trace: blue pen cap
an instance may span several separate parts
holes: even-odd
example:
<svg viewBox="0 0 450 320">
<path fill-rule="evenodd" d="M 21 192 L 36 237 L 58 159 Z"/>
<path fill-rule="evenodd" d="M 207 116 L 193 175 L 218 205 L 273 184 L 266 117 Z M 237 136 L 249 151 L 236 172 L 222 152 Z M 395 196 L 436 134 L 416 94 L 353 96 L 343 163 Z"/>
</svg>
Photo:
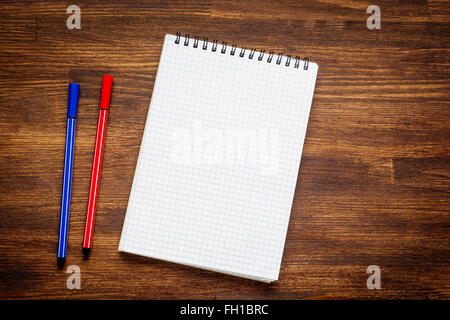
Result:
<svg viewBox="0 0 450 320">
<path fill-rule="evenodd" d="M 75 118 L 76 118 L 77 114 L 78 103 L 79 91 L 80 85 L 76 83 L 69 83 L 68 107 L 68 117 Z"/>
</svg>

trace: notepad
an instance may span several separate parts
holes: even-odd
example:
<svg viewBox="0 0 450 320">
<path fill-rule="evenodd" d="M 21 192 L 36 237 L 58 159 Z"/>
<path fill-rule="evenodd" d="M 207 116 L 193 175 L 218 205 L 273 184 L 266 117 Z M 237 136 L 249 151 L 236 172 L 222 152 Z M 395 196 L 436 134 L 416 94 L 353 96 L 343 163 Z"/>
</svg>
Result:
<svg viewBox="0 0 450 320">
<path fill-rule="evenodd" d="M 307 60 L 259 50 L 241 48 L 216 41 L 177 35 L 166 35 L 162 51 L 119 245 L 120 251 L 271 283 L 278 278 L 314 89 L 318 65 Z"/>
</svg>

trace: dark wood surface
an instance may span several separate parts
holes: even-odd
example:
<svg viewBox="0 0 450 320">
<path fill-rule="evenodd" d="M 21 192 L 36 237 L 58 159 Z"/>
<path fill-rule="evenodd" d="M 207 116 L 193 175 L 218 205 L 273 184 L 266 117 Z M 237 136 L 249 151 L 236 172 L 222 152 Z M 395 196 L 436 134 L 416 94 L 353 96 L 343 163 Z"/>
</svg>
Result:
<svg viewBox="0 0 450 320">
<path fill-rule="evenodd" d="M 237 298 L 303 299 L 380 298 L 450 298 L 449 266 L 450 150 L 449 58 L 450 54 L 450 6 L 448 1 L 433 0 L 397 1 L 258 1 L 96 1 L 0 1 L 0 298 L 142 298 L 157 299 L 180 298 L 220 299 Z M 178 31 L 249 47 L 307 56 L 319 64 L 319 72 L 280 274 L 280 280 L 270 285 L 132 255 L 118 253 L 117 249 L 164 36 Z M 88 260 L 83 258 L 81 248 L 97 118 L 102 73 L 112 74 L 115 78 L 105 147 L 93 250 Z M 57 268 L 56 255 L 65 137 L 68 81 L 81 83 L 75 153 L 68 254 L 65 268 Z M 66 9 L 72 3 L 81 7 L 81 30 L 68 30 Z M 372 3 L 381 7 L 381 30 L 368 30 L 366 9 Z M 366 268 L 370 265 L 380 265 L 382 290 L 368 290 Z M 77 264 L 81 269 L 81 290 L 68 290 L 66 267 Z"/>
</svg>

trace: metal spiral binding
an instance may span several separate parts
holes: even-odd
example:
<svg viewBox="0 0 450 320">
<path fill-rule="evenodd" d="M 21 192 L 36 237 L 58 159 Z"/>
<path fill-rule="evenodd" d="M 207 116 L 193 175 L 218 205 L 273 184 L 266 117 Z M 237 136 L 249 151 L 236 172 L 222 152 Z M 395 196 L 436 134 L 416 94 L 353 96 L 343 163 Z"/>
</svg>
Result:
<svg viewBox="0 0 450 320">
<path fill-rule="evenodd" d="M 294 68 L 299 68 L 300 61 L 300 57 L 298 56 L 295 57 L 296 62 L 295 60 Z"/>
<path fill-rule="evenodd" d="M 194 38 L 194 42 L 193 47 L 196 48 L 198 47 L 199 37 L 200 36 L 195 36 Z"/>
<path fill-rule="evenodd" d="M 304 70 L 308 70 L 309 62 L 309 58 L 305 57 L 304 59 L 305 63 L 304 66 Z"/>
<path fill-rule="evenodd" d="M 246 47 L 243 47 L 240 52 L 239 56 L 242 57 L 244 57 L 246 49 Z"/>
<path fill-rule="evenodd" d="M 280 65 L 282 58 L 282 53 L 279 53 L 278 56 L 276 63 L 276 64 Z"/>
<path fill-rule="evenodd" d="M 230 55 L 234 56 L 236 49 L 237 46 L 234 44 L 233 43 L 230 53 Z"/>
<path fill-rule="evenodd" d="M 253 59 L 254 54 L 256 50 L 254 47 L 253 50 L 252 48 L 248 58 L 251 59 Z"/>
<path fill-rule="evenodd" d="M 224 54 L 226 53 L 227 43 L 228 42 L 224 42 L 223 40 L 222 45 L 221 53 Z"/>
<path fill-rule="evenodd" d="M 265 50 L 261 49 L 260 54 L 258 58 L 258 61 L 262 61 L 263 57 L 265 53 Z"/>
<path fill-rule="evenodd" d="M 291 55 L 287 55 L 287 59 L 285 65 L 287 67 L 289 67 L 291 58 Z"/>
<path fill-rule="evenodd" d="M 223 41 L 221 46 L 220 54 L 226 54 L 228 46 L 227 42 Z M 294 68 L 299 69 L 301 59 L 299 55 L 294 58 Z M 200 37 L 196 35 L 193 38 L 193 48 L 198 48 Z M 211 51 L 216 53 L 218 45 L 218 40 L 214 39 L 212 43 Z M 277 65 L 281 65 L 283 58 L 283 53 L 279 53 L 275 61 Z M 190 34 L 185 34 L 183 45 L 185 46 L 189 46 L 190 38 Z M 257 60 L 262 62 L 266 52 L 265 50 L 260 50 Z M 204 37 L 203 40 L 202 49 L 207 51 L 208 47 L 208 38 Z M 274 55 L 274 51 L 269 51 L 267 60 L 267 63 L 271 63 L 273 59 Z M 305 57 L 304 59 L 303 70 L 308 70 L 309 64 L 309 58 Z M 230 55 L 233 56 L 235 55 L 237 48 L 236 44 L 232 44 L 230 51 Z M 256 48 L 254 48 L 249 51 L 248 58 L 252 60 L 256 52 Z M 291 63 L 291 55 L 286 55 L 286 60 L 284 64 L 287 67 L 289 67 Z M 247 50 L 247 47 L 242 47 L 239 53 L 239 57 L 244 57 Z M 176 35 L 175 44 L 180 44 L 181 38 L 181 33 L 177 32 Z"/>
</svg>

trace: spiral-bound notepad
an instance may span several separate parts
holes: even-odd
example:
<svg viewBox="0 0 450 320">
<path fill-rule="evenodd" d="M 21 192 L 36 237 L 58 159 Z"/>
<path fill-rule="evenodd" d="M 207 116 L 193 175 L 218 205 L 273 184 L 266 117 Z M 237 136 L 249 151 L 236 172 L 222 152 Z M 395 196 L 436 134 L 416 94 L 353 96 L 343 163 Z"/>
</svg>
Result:
<svg viewBox="0 0 450 320">
<path fill-rule="evenodd" d="M 307 60 L 263 51 L 241 48 L 235 46 L 177 34 L 166 35 L 152 97 L 119 246 L 119 250 L 140 255 L 267 282 L 278 279 L 288 225 L 314 89 L 318 66 Z"/>
</svg>

